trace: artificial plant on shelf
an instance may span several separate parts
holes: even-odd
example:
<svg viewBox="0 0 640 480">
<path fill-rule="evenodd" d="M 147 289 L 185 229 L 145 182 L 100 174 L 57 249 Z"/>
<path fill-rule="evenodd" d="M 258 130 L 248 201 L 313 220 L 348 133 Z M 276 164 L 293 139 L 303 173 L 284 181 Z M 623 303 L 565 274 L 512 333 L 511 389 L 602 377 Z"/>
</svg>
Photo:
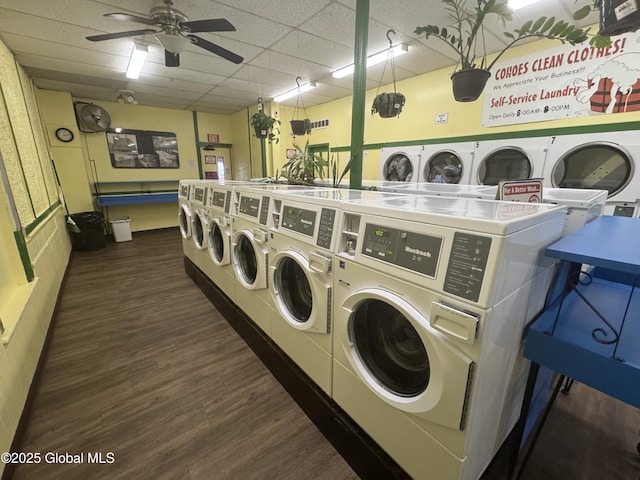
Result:
<svg viewBox="0 0 640 480">
<path fill-rule="evenodd" d="M 285 172 L 285 175 L 289 183 L 295 184 L 314 185 L 316 178 L 324 179 L 324 170 L 328 165 L 328 161 L 318 154 L 313 152 L 309 147 L 309 142 L 307 141 L 302 149 L 295 141 L 293 145 L 295 152 L 282 167 Z"/>
<path fill-rule="evenodd" d="M 454 51 L 457 57 L 457 64 L 452 77 L 454 97 L 457 101 L 466 102 L 475 100 L 480 96 L 489 77 L 491 69 L 507 50 L 523 40 L 534 38 L 555 40 L 573 45 L 586 41 L 590 36 L 588 28 L 584 29 L 553 17 L 544 16 L 534 20 L 527 20 L 522 26 L 511 31 L 506 31 L 502 34 L 507 38 L 508 44 L 496 54 L 491 62 L 487 62 L 485 52 L 478 56 L 475 46 L 484 44 L 484 23 L 488 16 L 495 15 L 504 25 L 512 19 L 513 11 L 504 3 L 499 3 L 495 0 L 441 0 L 452 24 L 444 26 L 434 25 L 419 26 L 413 32 L 418 35 L 424 35 L 426 39 L 435 38 Z M 592 36 L 592 46 L 606 46 L 608 41 L 606 37 Z"/>
</svg>

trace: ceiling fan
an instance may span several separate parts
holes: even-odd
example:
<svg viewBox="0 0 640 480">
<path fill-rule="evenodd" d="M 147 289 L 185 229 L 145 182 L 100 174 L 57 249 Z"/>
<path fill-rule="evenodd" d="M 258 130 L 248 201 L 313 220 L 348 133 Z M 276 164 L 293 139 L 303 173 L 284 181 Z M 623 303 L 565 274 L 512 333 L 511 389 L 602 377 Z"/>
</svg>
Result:
<svg viewBox="0 0 640 480">
<path fill-rule="evenodd" d="M 152 7 L 147 17 L 140 16 L 123 13 L 108 13 L 103 16 L 140 23 L 156 28 L 147 28 L 136 30 L 89 36 L 85 37 L 89 40 L 94 42 L 141 35 L 152 34 L 165 50 L 165 64 L 169 67 L 176 67 L 180 65 L 179 55 L 190 42 L 233 63 L 239 64 L 243 61 L 242 57 L 220 46 L 193 34 L 193 33 L 208 32 L 235 31 L 235 27 L 227 20 L 223 18 L 189 21 L 185 14 L 173 7 L 174 0 L 163 0 L 164 5 Z"/>
</svg>

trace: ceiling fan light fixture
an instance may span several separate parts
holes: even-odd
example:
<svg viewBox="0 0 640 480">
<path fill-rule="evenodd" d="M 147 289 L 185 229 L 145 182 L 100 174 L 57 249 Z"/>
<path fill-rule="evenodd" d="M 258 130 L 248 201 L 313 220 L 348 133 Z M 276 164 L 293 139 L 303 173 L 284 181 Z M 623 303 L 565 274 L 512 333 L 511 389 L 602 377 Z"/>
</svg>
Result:
<svg viewBox="0 0 640 480">
<path fill-rule="evenodd" d="M 179 54 L 183 52 L 186 48 L 190 41 L 177 33 L 158 33 L 154 35 L 154 36 L 164 49 L 174 54 Z"/>
<path fill-rule="evenodd" d="M 393 53 L 395 57 L 408 53 L 408 45 L 404 44 L 400 44 L 391 48 L 386 49 L 376 54 L 369 56 L 366 63 L 367 68 L 383 62 L 387 59 L 389 52 Z M 354 70 L 354 63 L 337 70 L 332 73 L 333 77 L 338 79 L 353 74 Z"/>
<path fill-rule="evenodd" d="M 145 62 L 146 58 L 148 54 L 148 47 L 145 45 L 134 44 L 134 48 L 133 48 L 127 69 L 126 73 L 126 77 L 132 79 L 137 79 Z"/>
<path fill-rule="evenodd" d="M 316 81 L 310 81 L 310 82 L 303 84 L 298 87 L 294 89 L 284 93 L 274 98 L 274 102 L 279 103 L 283 101 L 303 93 L 316 88 Z"/>
</svg>

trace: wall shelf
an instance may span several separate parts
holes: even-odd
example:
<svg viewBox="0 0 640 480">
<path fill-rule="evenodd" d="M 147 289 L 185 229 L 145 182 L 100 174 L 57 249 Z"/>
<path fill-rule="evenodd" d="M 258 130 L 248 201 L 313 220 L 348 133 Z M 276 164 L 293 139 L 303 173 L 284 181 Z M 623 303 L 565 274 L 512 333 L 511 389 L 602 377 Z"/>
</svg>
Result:
<svg viewBox="0 0 640 480">
<path fill-rule="evenodd" d="M 124 181 L 104 181 L 95 183 L 96 192 L 94 193 L 99 207 L 141 204 L 163 203 L 178 202 L 178 196 L 177 192 L 179 180 L 169 180 L 137 181 L 126 180 Z M 114 187 L 123 187 L 127 190 L 113 190 Z M 175 184 L 175 188 L 167 188 L 169 184 Z M 139 188 L 130 188 L 137 184 Z"/>
</svg>

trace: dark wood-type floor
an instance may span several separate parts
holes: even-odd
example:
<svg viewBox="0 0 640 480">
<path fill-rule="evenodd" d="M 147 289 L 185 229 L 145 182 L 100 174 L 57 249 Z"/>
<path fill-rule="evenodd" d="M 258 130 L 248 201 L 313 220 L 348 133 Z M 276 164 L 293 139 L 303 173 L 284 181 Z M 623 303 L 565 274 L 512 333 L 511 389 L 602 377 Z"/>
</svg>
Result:
<svg viewBox="0 0 640 480">
<path fill-rule="evenodd" d="M 114 453 L 113 464 L 78 464 L 45 464 L 16 467 L 14 480 L 147 479 L 151 480 L 242 479 L 357 479 L 354 473 L 184 272 L 180 237 L 176 228 L 135 234 L 132 242 L 112 243 L 104 250 L 74 253 L 47 356 L 20 451 L 72 453 L 89 452 Z M 521 480 L 640 480 L 640 456 L 635 452 L 640 422 L 639 411 L 576 383 L 570 396 L 560 396 Z"/>
</svg>

